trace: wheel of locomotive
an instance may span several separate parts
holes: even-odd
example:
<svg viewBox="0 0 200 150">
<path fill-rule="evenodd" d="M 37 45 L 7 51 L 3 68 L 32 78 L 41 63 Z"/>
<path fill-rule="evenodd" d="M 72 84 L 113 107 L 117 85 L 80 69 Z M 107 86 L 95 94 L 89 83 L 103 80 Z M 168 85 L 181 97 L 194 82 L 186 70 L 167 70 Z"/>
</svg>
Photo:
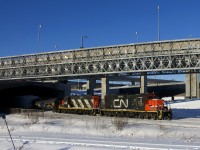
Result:
<svg viewBox="0 0 200 150">
<path fill-rule="evenodd" d="M 139 118 L 138 113 L 135 112 L 133 115 L 134 118 Z"/>
<path fill-rule="evenodd" d="M 131 118 L 133 118 L 133 114 L 132 113 L 128 113 L 128 117 Z"/>
<path fill-rule="evenodd" d="M 80 110 L 78 111 L 79 115 L 82 115 L 82 111 Z"/>
<path fill-rule="evenodd" d="M 93 115 L 90 113 L 92 112 L 88 110 L 86 113 L 88 114 L 86 115 Z"/>
<path fill-rule="evenodd" d="M 141 113 L 139 113 L 138 118 L 142 119 L 143 118 L 143 114 Z"/>
<path fill-rule="evenodd" d="M 118 112 L 115 112 L 114 115 L 114 117 L 118 117 Z"/>
<path fill-rule="evenodd" d="M 94 109 L 93 114 L 95 117 L 97 114 L 97 113 Z"/>
<path fill-rule="evenodd" d="M 128 117 L 129 115 L 128 114 L 130 113 L 126 112 L 123 112 L 123 117 Z"/>
<path fill-rule="evenodd" d="M 148 113 L 144 113 L 144 119 L 148 119 L 149 115 Z"/>
<path fill-rule="evenodd" d="M 93 116 L 95 116 L 95 111 L 93 109 L 91 112 L 90 110 L 90 115 Z"/>
<path fill-rule="evenodd" d="M 105 112 L 105 116 L 109 117 L 109 113 L 107 112 Z"/>
<path fill-rule="evenodd" d="M 153 119 L 156 120 L 158 119 L 157 113 L 154 113 L 153 115 Z"/>
<path fill-rule="evenodd" d="M 109 115 L 109 117 L 113 117 L 114 116 L 113 112 L 110 112 Z"/>
<path fill-rule="evenodd" d="M 77 110 L 74 112 L 77 114 L 79 114 L 79 111 Z"/>
<path fill-rule="evenodd" d="M 168 116 L 164 116 L 163 119 L 164 120 L 169 120 L 169 117 Z"/>
<path fill-rule="evenodd" d="M 152 119 L 152 114 L 150 112 L 148 115 L 148 119 Z"/>
<path fill-rule="evenodd" d="M 116 117 L 121 117 L 123 115 L 122 112 L 118 112 Z"/>
<path fill-rule="evenodd" d="M 100 116 L 104 116 L 104 112 L 100 110 L 99 113 Z"/>
</svg>

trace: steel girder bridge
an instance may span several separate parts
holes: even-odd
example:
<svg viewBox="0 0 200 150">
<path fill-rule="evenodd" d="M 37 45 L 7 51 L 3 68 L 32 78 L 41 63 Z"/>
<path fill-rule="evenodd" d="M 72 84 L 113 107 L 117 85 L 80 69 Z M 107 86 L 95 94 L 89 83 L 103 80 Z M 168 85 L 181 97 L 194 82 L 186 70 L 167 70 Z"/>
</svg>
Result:
<svg viewBox="0 0 200 150">
<path fill-rule="evenodd" d="M 199 72 L 200 66 L 200 39 L 187 39 L 183 40 L 161 41 L 132 44 L 111 46 L 79 49 L 59 51 L 26 55 L 17 56 L 5 57 L 0 58 L 0 80 L 17 80 L 54 79 L 60 79 L 85 78 L 89 76 L 122 75 L 141 75 L 144 71 L 147 75 L 154 74 L 162 74 L 195 72 Z"/>
</svg>

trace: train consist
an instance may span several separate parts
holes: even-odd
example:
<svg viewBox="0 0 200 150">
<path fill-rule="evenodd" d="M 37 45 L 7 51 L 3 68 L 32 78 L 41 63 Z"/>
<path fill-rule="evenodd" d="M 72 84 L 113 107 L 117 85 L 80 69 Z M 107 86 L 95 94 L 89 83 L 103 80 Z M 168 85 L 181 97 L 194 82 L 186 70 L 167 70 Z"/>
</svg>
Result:
<svg viewBox="0 0 200 150">
<path fill-rule="evenodd" d="M 54 99 L 43 101 L 38 101 L 35 103 L 39 109 L 40 108 L 46 110 L 50 108 L 55 112 L 64 113 L 82 114 L 95 115 L 109 116 L 130 117 L 134 118 L 151 119 L 156 119 L 160 120 L 167 119 L 172 119 L 172 111 L 168 107 L 164 105 L 164 100 L 155 98 L 155 94 L 136 94 L 134 95 L 109 95 L 105 96 L 105 103 L 103 104 L 100 97 L 98 96 L 87 95 L 83 96 L 68 96 L 63 99 Z"/>
</svg>

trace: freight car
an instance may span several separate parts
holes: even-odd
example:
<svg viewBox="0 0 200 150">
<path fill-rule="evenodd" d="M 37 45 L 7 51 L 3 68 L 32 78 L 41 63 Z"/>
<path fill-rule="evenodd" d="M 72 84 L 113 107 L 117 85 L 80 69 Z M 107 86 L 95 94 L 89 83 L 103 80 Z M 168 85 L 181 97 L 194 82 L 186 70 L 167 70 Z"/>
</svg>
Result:
<svg viewBox="0 0 200 150">
<path fill-rule="evenodd" d="M 104 116 L 112 116 L 131 117 L 135 118 L 156 119 L 160 119 L 158 120 L 167 119 L 171 119 L 172 117 L 172 113 L 171 109 L 168 109 L 168 107 L 164 106 L 164 100 L 160 99 L 156 99 L 154 95 L 150 94 L 139 94 L 135 95 L 109 95 L 105 96 L 105 104 L 102 104 L 99 96 L 85 95 L 87 96 L 70 96 L 66 97 L 62 100 L 57 99 L 54 103 L 53 108 L 55 112 L 71 113 L 80 114 L 87 114 L 94 115 L 98 114 Z"/>
</svg>

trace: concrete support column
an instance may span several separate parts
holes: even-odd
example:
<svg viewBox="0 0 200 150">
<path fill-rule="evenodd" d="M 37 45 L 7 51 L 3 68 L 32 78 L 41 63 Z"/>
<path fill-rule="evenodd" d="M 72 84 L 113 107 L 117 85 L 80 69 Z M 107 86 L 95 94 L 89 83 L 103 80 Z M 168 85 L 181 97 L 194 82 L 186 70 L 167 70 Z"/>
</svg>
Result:
<svg viewBox="0 0 200 150">
<path fill-rule="evenodd" d="M 147 73 L 145 72 L 141 74 L 140 79 L 140 94 L 147 93 Z"/>
<path fill-rule="evenodd" d="M 195 73 L 190 73 L 192 74 L 186 74 L 185 87 L 185 94 L 186 98 L 199 98 L 199 74 Z"/>
<path fill-rule="evenodd" d="M 64 98 L 66 96 L 70 96 L 71 92 L 71 86 L 70 82 L 66 81 L 63 81 L 62 83 L 64 90 L 63 88 L 64 92 Z"/>
<path fill-rule="evenodd" d="M 60 98 L 62 98 L 66 96 L 70 96 L 71 92 L 71 86 L 70 82 L 66 81 L 58 81 L 57 86 L 58 84 L 58 89 L 59 87 L 60 91 L 63 91 L 59 93 L 58 96 Z"/>
<path fill-rule="evenodd" d="M 131 83 L 133 86 L 137 84 L 136 83 L 135 81 L 131 81 Z"/>
<path fill-rule="evenodd" d="M 89 79 L 87 82 L 87 83 L 86 87 L 87 95 L 94 95 L 94 90 L 96 83 L 96 79 Z"/>
<path fill-rule="evenodd" d="M 105 98 L 104 100 L 105 95 L 109 94 L 109 79 L 107 78 L 101 78 L 101 98 L 104 105 L 105 103 Z"/>
</svg>

